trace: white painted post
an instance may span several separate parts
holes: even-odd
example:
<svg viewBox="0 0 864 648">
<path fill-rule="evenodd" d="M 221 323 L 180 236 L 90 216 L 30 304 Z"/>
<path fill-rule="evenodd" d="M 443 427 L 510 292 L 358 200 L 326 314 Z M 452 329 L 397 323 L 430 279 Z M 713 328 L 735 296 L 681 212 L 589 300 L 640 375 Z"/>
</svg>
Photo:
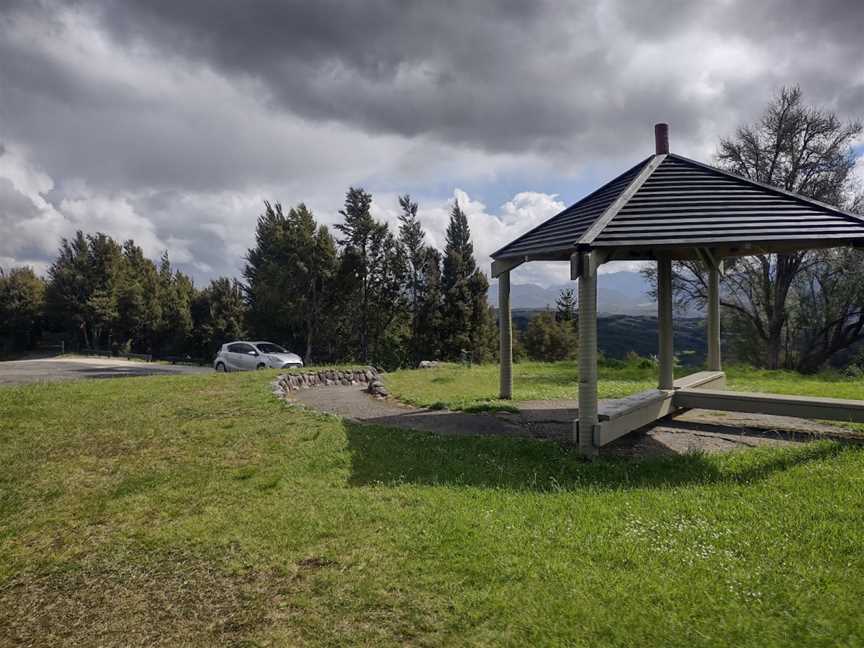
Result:
<svg viewBox="0 0 864 648">
<path fill-rule="evenodd" d="M 716 262 L 708 265 L 708 289 L 707 312 L 707 366 L 709 371 L 721 371 L 720 314 L 720 293 L 719 289 L 720 269 Z"/>
<path fill-rule="evenodd" d="M 500 368 L 500 386 L 499 395 L 501 399 L 512 399 L 512 325 L 510 301 L 510 270 L 501 273 L 498 277 L 499 305 Z"/>
<path fill-rule="evenodd" d="M 574 430 L 580 453 L 591 458 L 597 454 L 597 448 L 594 444 L 593 433 L 598 421 L 597 356 L 597 266 L 594 252 L 579 253 L 578 262 L 579 277 L 578 282 L 579 314 L 579 362 L 578 419 L 577 426 Z"/>
<path fill-rule="evenodd" d="M 657 259 L 658 331 L 659 389 L 674 389 L 674 360 L 672 314 L 673 310 L 672 285 L 672 273 L 671 258 L 664 255 Z"/>
</svg>

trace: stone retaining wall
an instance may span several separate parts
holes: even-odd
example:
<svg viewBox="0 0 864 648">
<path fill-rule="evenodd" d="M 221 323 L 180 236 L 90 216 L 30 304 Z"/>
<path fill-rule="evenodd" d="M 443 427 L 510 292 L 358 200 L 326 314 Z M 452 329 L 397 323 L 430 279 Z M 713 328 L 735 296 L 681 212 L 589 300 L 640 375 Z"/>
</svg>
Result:
<svg viewBox="0 0 864 648">
<path fill-rule="evenodd" d="M 363 367 L 348 369 L 325 369 L 313 371 L 294 372 L 280 375 L 277 379 L 277 386 L 279 390 L 286 394 L 296 390 L 322 386 L 368 384 L 380 382 L 379 372 L 374 367 Z"/>
</svg>

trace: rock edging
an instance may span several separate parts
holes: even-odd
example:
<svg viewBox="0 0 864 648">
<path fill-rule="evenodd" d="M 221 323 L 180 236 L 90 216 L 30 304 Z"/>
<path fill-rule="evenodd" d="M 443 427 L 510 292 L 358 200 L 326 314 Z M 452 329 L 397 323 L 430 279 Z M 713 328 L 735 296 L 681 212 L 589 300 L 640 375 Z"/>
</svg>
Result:
<svg viewBox="0 0 864 648">
<path fill-rule="evenodd" d="M 284 395 L 297 390 L 317 387 L 341 385 L 346 386 L 362 384 L 368 385 L 366 391 L 378 397 L 386 397 L 388 393 L 380 378 L 380 373 L 373 366 L 347 369 L 325 369 L 314 371 L 293 372 L 279 375 L 276 380 L 276 390 Z"/>
</svg>

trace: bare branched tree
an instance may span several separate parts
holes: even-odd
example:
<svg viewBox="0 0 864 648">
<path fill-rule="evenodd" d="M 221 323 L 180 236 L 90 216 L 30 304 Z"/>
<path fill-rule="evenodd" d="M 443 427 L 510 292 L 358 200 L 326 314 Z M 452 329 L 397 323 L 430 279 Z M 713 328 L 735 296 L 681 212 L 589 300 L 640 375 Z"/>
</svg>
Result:
<svg viewBox="0 0 864 648">
<path fill-rule="evenodd" d="M 809 371 L 819 366 L 842 346 L 847 346 L 861 337 L 861 327 L 848 326 L 860 309 L 847 301 L 858 298 L 858 291 L 838 290 L 835 278 L 840 268 L 857 276 L 863 274 L 845 256 L 827 252 L 798 252 L 787 254 L 766 254 L 727 260 L 721 300 L 727 322 L 734 329 L 738 355 L 773 369 L 786 365 Z M 853 200 L 850 174 L 855 164 L 853 144 L 863 130 L 860 122 L 843 123 L 834 113 L 805 105 L 799 87 L 781 88 L 757 123 L 739 128 L 734 137 L 721 139 L 716 161 L 720 167 L 749 179 L 774 186 L 843 208 L 853 209 L 864 204 L 862 197 Z M 676 263 L 675 291 L 678 304 L 704 305 L 707 295 L 707 278 L 699 262 Z M 832 301 L 831 314 L 813 320 L 812 311 L 816 293 L 809 289 L 806 295 L 796 293 L 808 286 L 822 285 L 818 299 Z M 815 356 L 811 347 L 802 353 L 801 348 L 816 338 L 838 341 L 822 344 Z M 812 316 L 804 318 L 795 312 L 795 306 L 809 304 Z"/>
</svg>

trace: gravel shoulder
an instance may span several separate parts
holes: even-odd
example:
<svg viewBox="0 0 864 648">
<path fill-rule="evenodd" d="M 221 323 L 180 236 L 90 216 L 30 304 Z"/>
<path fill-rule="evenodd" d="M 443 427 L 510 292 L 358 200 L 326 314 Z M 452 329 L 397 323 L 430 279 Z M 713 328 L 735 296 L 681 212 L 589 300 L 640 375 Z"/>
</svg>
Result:
<svg viewBox="0 0 864 648">
<path fill-rule="evenodd" d="M 98 358 L 66 356 L 60 357 L 21 360 L 0 362 L 0 385 L 9 385 L 70 380 L 181 374 L 206 373 L 213 372 L 210 367 L 189 366 L 139 362 L 113 358 Z"/>
</svg>

